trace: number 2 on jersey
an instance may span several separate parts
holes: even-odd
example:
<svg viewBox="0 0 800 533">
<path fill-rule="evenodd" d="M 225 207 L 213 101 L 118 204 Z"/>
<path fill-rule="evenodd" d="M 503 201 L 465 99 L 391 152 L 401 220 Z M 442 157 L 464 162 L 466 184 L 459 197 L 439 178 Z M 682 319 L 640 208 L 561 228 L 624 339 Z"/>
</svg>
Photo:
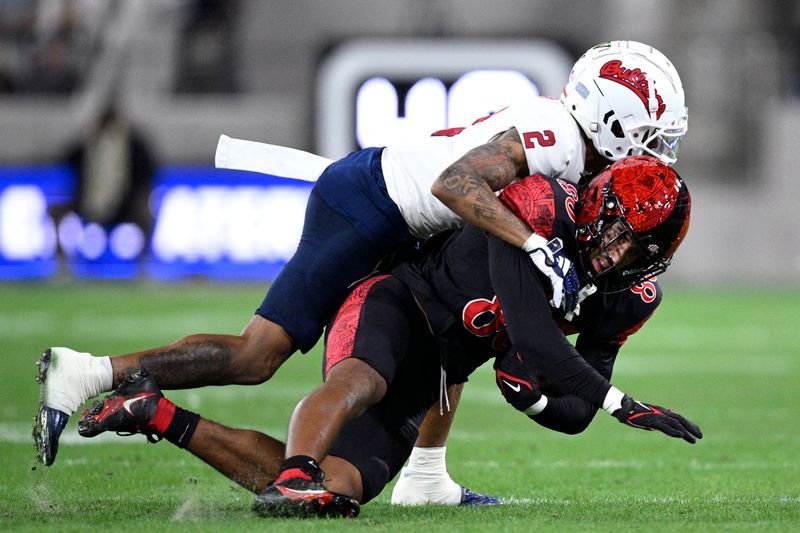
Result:
<svg viewBox="0 0 800 533">
<path fill-rule="evenodd" d="M 546 147 L 553 146 L 556 142 L 555 136 L 553 130 L 544 130 L 542 131 L 524 132 L 522 135 L 525 148 L 533 149 L 537 146 Z"/>
</svg>

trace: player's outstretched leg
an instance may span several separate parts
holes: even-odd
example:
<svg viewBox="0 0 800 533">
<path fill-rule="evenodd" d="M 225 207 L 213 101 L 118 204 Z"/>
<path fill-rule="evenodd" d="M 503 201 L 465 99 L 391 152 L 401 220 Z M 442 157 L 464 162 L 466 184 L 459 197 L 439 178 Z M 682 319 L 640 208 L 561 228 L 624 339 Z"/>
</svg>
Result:
<svg viewBox="0 0 800 533">
<path fill-rule="evenodd" d="M 110 363 L 107 358 L 99 358 L 63 347 L 54 347 L 46 350 L 37 362 L 38 370 L 36 379 L 40 386 L 39 405 L 33 428 L 34 445 L 37 451 L 37 458 L 47 466 L 53 465 L 58 451 L 59 439 L 71 415 L 88 399 L 110 389 L 112 379 Z"/>
<path fill-rule="evenodd" d="M 315 460 L 306 456 L 294 456 L 285 461 L 276 480 L 255 498 L 252 509 L 256 514 L 266 517 L 336 517 L 355 518 L 359 513 L 361 505 L 353 498 L 327 490 L 322 483 L 325 477 L 324 473 Z"/>
</svg>

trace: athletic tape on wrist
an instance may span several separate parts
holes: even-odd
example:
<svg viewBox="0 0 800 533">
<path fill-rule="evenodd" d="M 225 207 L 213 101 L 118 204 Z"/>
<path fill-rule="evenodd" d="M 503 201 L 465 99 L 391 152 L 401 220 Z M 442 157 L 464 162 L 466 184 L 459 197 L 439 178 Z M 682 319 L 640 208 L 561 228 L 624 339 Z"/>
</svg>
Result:
<svg viewBox="0 0 800 533">
<path fill-rule="evenodd" d="M 542 248 L 546 245 L 547 241 L 542 237 L 536 233 L 532 233 L 528 239 L 523 243 L 522 248 L 525 251 L 529 253 L 534 250 L 538 248 Z"/>
<path fill-rule="evenodd" d="M 611 386 L 603 402 L 603 409 L 607 411 L 610 414 L 612 414 L 616 411 L 621 408 L 621 402 L 625 394 L 614 386 Z"/>
<path fill-rule="evenodd" d="M 542 395 L 542 397 L 536 402 L 524 411 L 525 415 L 532 416 L 536 415 L 540 413 L 546 408 L 548 401 L 546 396 Z"/>
</svg>

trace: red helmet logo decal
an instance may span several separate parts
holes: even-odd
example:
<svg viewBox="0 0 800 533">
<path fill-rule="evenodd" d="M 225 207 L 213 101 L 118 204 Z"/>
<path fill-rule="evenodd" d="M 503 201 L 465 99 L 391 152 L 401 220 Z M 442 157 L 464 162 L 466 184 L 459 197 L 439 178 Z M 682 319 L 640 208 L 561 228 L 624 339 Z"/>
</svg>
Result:
<svg viewBox="0 0 800 533">
<path fill-rule="evenodd" d="M 599 75 L 600 77 L 620 84 L 634 92 L 642 102 L 649 115 L 650 112 L 648 104 L 649 92 L 649 83 L 646 73 L 642 71 L 638 68 L 632 69 L 625 68 L 620 60 L 610 60 L 603 65 L 600 69 Z M 655 97 L 658 103 L 656 114 L 656 119 L 660 118 L 666 108 L 661 97 L 655 89 L 654 91 Z"/>
</svg>

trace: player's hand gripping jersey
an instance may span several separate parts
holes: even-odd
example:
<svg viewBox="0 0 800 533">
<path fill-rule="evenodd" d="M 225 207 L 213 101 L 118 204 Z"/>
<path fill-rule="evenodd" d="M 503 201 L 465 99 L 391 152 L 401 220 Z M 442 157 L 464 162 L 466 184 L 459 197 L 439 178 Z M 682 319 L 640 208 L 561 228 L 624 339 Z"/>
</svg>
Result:
<svg viewBox="0 0 800 533">
<path fill-rule="evenodd" d="M 655 281 L 649 281 L 628 291 L 611 294 L 595 294 L 582 303 L 581 314 L 568 321 L 560 310 L 555 310 L 548 305 L 547 282 L 530 261 L 525 252 L 471 226 L 449 236 L 442 247 L 416 262 L 400 265 L 393 273 L 411 289 L 433 333 L 447 339 L 447 382 L 464 381 L 473 370 L 489 359 L 506 354 L 510 349 L 522 353 L 531 373 L 558 384 L 548 392 L 564 397 L 561 415 L 566 418 L 555 429 L 566 431 L 590 419 L 608 392 L 613 363 L 620 347 L 649 317 L 660 302 L 660 291 Z M 547 238 L 561 237 L 570 257 L 576 257 L 573 207 L 577 198 L 575 187 L 564 180 L 532 176 L 506 187 L 501 196 L 504 202 L 539 234 Z M 565 334 L 579 333 L 575 348 L 566 340 Z"/>
<path fill-rule="evenodd" d="M 487 143 L 499 134 L 512 128 L 516 129 L 524 148 L 530 174 L 539 174 L 577 183 L 584 166 L 585 149 L 578 125 L 558 100 L 545 97 L 538 97 L 503 109 L 466 127 L 444 130 L 413 144 L 392 144 L 383 151 L 381 163 L 388 194 L 397 205 L 413 233 L 420 239 L 461 225 L 460 219 L 430 193 L 432 184 L 446 168 L 470 150 Z"/>
</svg>

